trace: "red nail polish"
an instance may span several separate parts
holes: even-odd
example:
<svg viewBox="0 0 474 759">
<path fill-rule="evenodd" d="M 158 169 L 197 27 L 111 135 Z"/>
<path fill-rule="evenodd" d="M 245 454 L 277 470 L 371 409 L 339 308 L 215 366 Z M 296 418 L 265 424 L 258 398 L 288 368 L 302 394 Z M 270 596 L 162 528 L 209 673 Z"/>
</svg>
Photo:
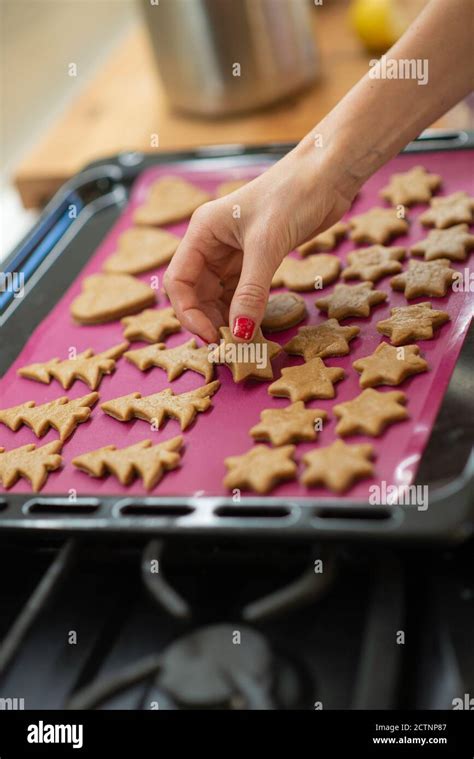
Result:
<svg viewBox="0 0 474 759">
<path fill-rule="evenodd" d="M 249 340 L 252 338 L 255 327 L 255 323 L 252 319 L 242 316 L 238 316 L 234 321 L 233 331 L 233 335 L 238 338 L 244 340 Z"/>
</svg>

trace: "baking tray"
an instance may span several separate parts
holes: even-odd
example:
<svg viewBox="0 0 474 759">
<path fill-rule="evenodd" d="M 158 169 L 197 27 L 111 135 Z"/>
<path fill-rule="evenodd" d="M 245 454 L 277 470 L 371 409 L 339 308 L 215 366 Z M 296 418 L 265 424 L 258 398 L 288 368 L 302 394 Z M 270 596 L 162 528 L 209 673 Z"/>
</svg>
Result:
<svg viewBox="0 0 474 759">
<path fill-rule="evenodd" d="M 31 529 L 70 533 L 90 531 L 112 534 L 158 532 L 172 534 L 234 534 L 242 530 L 249 535 L 270 533 L 274 536 L 418 537 L 447 537 L 460 540 L 472 531 L 472 459 L 467 459 L 467 452 L 472 441 L 468 413 L 473 403 L 466 366 L 472 377 L 472 343 L 467 340 L 438 418 L 439 435 L 436 427 L 419 471 L 418 482 L 433 483 L 429 509 L 422 512 L 411 506 L 374 506 L 361 499 L 270 497 L 244 497 L 237 506 L 229 497 L 111 496 L 103 495 L 103 488 L 71 503 L 67 497 L 52 495 L 33 496 L 29 493 L 6 493 L 0 502 L 0 527 L 25 530 Z M 131 183 L 147 168 L 166 163 L 207 171 L 269 163 L 279 158 L 292 145 L 273 145 L 265 147 L 226 146 L 155 156 L 127 153 L 95 164 L 83 171 L 61 189 L 46 208 L 35 228 L 10 256 L 4 269 L 24 270 L 26 275 L 25 297 L 20 300 L 0 301 L 2 341 L 0 372 L 4 373 L 18 354 L 33 330 L 65 291 L 93 253 L 108 230 L 122 213 L 128 198 Z M 425 134 L 407 148 L 406 153 L 473 149 L 473 136 L 466 133 Z M 443 426 L 443 418 L 448 418 L 448 426 Z"/>
</svg>

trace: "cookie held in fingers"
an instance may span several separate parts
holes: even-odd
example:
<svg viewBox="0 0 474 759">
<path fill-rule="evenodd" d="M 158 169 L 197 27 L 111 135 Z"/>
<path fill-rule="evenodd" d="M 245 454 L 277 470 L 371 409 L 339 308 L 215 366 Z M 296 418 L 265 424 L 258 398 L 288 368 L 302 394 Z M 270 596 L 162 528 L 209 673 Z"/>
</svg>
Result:
<svg viewBox="0 0 474 759">
<path fill-rule="evenodd" d="M 355 361 L 352 365 L 356 371 L 360 373 L 360 387 L 365 388 L 381 385 L 388 385 L 395 386 L 400 384 L 406 379 L 411 376 L 428 370 L 428 363 L 420 355 L 420 348 L 416 345 L 408 345 L 398 348 L 382 342 L 372 354 Z"/>
<path fill-rule="evenodd" d="M 169 335 L 181 331 L 181 325 L 172 307 L 168 307 L 163 309 L 147 309 L 135 316 L 123 318 L 121 322 L 124 327 L 124 336 L 127 340 L 136 341 L 141 340 L 152 343 L 159 342 Z"/>
<path fill-rule="evenodd" d="M 101 408 L 105 413 L 122 422 L 129 421 L 134 418 L 143 420 L 160 428 L 168 418 L 178 420 L 183 431 L 190 426 L 197 414 L 205 411 L 212 406 L 211 398 L 221 385 L 217 380 L 189 392 L 176 394 L 169 388 L 155 394 L 144 396 L 137 392 L 113 399 L 101 404 Z"/>
<path fill-rule="evenodd" d="M 180 238 L 175 235 L 159 228 L 131 228 L 122 233 L 118 239 L 117 250 L 106 259 L 103 266 L 105 272 L 114 273 L 139 274 L 169 263 L 180 242 Z"/>
<path fill-rule="evenodd" d="M 149 286 L 134 277 L 127 274 L 112 274 L 94 274 L 85 278 L 82 282 L 82 291 L 73 301 L 70 308 L 73 319 L 82 324 L 97 324 L 113 321 L 129 314 L 133 314 L 155 303 L 156 299 L 156 294 Z"/>
<path fill-rule="evenodd" d="M 468 224 L 460 224 L 441 230 L 436 229 L 430 230 L 426 238 L 416 243 L 411 248 L 411 254 L 424 256 L 425 261 L 430 261 L 442 258 L 457 262 L 466 260 L 469 251 L 474 248 L 474 235 L 470 234 Z"/>
<path fill-rule="evenodd" d="M 210 382 L 214 374 L 214 365 L 209 360 L 209 351 L 207 347 L 197 347 L 197 341 L 193 338 L 188 341 L 173 348 L 167 348 L 164 343 L 159 343 L 135 350 L 125 352 L 125 358 L 143 372 L 152 367 L 159 367 L 167 371 L 168 381 L 172 381 L 180 376 L 187 370 L 192 370 L 204 376 L 206 382 Z"/>
<path fill-rule="evenodd" d="M 450 320 L 449 313 L 433 309 L 429 301 L 409 306 L 392 308 L 390 317 L 377 323 L 377 332 L 389 337 L 393 345 L 400 346 L 415 340 L 429 340 L 434 338 L 434 331 Z"/>
<path fill-rule="evenodd" d="M 46 362 L 35 363 L 21 368 L 16 371 L 19 376 L 47 384 L 54 378 L 61 384 L 64 389 L 69 389 L 76 380 L 80 380 L 94 390 L 99 386 L 103 376 L 113 373 L 116 368 L 116 362 L 127 349 L 129 345 L 127 341 L 96 354 L 90 348 L 71 359 L 62 360 L 54 358 Z"/>
<path fill-rule="evenodd" d="M 409 415 L 405 405 L 407 399 L 406 394 L 400 391 L 380 392 L 368 387 L 361 394 L 352 400 L 340 404 L 336 404 L 333 409 L 334 413 L 340 420 L 336 427 L 336 434 L 343 436 L 358 434 L 363 434 L 371 436 L 379 436 L 389 425 L 407 419 Z"/>
<path fill-rule="evenodd" d="M 224 463 L 229 472 L 223 480 L 224 486 L 230 490 L 239 489 L 250 490 L 260 494 L 264 494 L 272 490 L 280 482 L 295 479 L 297 471 L 297 466 L 293 458 L 295 449 L 295 445 L 290 445 L 274 448 L 264 445 L 256 445 L 244 454 L 239 456 L 232 456 L 225 459 Z"/>
<path fill-rule="evenodd" d="M 296 248 L 302 257 L 303 256 L 320 251 L 332 251 L 345 236 L 349 228 L 348 224 L 344 222 L 337 222 L 326 230 Z"/>
<path fill-rule="evenodd" d="M 303 298 L 295 293 L 289 292 L 283 292 L 270 296 L 261 325 L 263 330 L 267 332 L 272 332 L 283 331 L 294 326 L 303 320 L 307 314 L 306 304 Z"/>
<path fill-rule="evenodd" d="M 17 431 L 23 424 L 30 427 L 37 437 L 43 437 L 51 427 L 57 430 L 62 441 L 66 440 L 80 423 L 86 422 L 92 413 L 91 408 L 97 402 L 99 395 L 96 391 L 79 398 L 72 400 L 65 396 L 50 402 L 38 405 L 32 400 L 17 406 L 4 409 L 0 409 L 0 424 L 3 424 L 13 431 Z"/>
<path fill-rule="evenodd" d="M 372 282 L 364 282 L 357 285 L 336 285 L 331 295 L 318 299 L 315 304 L 319 310 L 326 312 L 330 318 L 341 320 L 351 317 L 369 317 L 371 312 L 371 308 L 386 301 L 388 295 L 382 291 L 374 290 Z"/>
<path fill-rule="evenodd" d="M 474 220 L 474 198 L 470 197 L 465 191 L 460 191 L 447 196 L 432 199 L 429 209 L 419 216 L 419 221 L 425 226 L 432 226 L 438 229 L 442 229 L 462 223 L 472 224 Z"/>
<path fill-rule="evenodd" d="M 333 444 L 327 447 L 314 449 L 303 455 L 302 460 L 306 466 L 300 481 L 307 487 L 322 485 L 334 492 L 339 493 L 345 492 L 357 481 L 364 478 L 372 477 L 374 473 L 374 466 L 371 460 L 374 456 L 374 450 L 372 444 L 349 445 L 341 440 L 336 440 Z"/>
<path fill-rule="evenodd" d="M 391 285 L 392 289 L 403 292 L 407 299 L 411 299 L 425 296 L 434 297 L 442 297 L 446 295 L 450 286 L 457 275 L 457 272 L 451 268 L 449 259 L 438 259 L 430 262 L 409 260 L 409 269 L 391 279 Z"/>
<path fill-rule="evenodd" d="M 198 187 L 177 176 L 166 176 L 153 183 L 149 190 L 147 200 L 134 211 L 133 218 L 134 223 L 140 225 L 163 225 L 188 219 L 197 208 L 211 199 L 211 195 Z"/>
<path fill-rule="evenodd" d="M 268 389 L 269 394 L 273 396 L 290 398 L 293 402 L 300 401 L 308 401 L 312 399 L 329 399 L 335 397 L 334 383 L 342 380 L 345 375 L 344 370 L 338 367 L 326 367 L 321 358 L 315 358 L 305 363 L 297 366 L 282 369 L 281 377 L 272 384 Z"/>
<path fill-rule="evenodd" d="M 282 350 L 279 344 L 265 339 L 262 333 L 261 329 L 257 329 L 251 341 L 245 342 L 237 342 L 228 327 L 220 327 L 221 342 L 209 350 L 209 360 L 214 363 L 225 364 L 229 368 L 236 383 L 249 379 L 267 381 L 273 379 L 273 370 L 271 362 Z"/>
<path fill-rule="evenodd" d="M 254 439 L 270 441 L 275 447 L 287 444 L 317 440 L 318 425 L 322 425 L 327 418 L 327 413 L 323 410 L 315 408 L 305 408 L 303 401 L 298 401 L 284 408 L 264 409 L 260 415 L 261 421 L 250 430 L 250 434 Z"/>
<path fill-rule="evenodd" d="M 329 319 L 316 326 L 306 326 L 299 328 L 298 333 L 283 347 L 286 352 L 292 355 L 302 355 L 306 362 L 316 357 L 322 358 L 347 355 L 350 350 L 349 342 L 359 334 L 360 328 L 353 326 L 341 326 L 336 319 Z"/>
<path fill-rule="evenodd" d="M 62 457 L 60 453 L 62 446 L 61 441 L 53 441 L 42 446 L 37 446 L 33 444 L 29 444 L 7 451 L 0 447 L 0 481 L 7 490 L 13 486 L 19 478 L 27 479 L 31 484 L 33 491 L 40 491 L 47 480 L 49 473 L 58 469 L 62 463 Z"/>
<path fill-rule="evenodd" d="M 108 474 L 115 476 L 122 485 L 130 485 L 137 476 L 141 477 L 144 486 L 148 491 L 155 487 L 161 480 L 165 473 L 178 467 L 181 459 L 180 451 L 183 444 L 183 436 L 178 436 L 169 440 L 153 445 L 151 440 L 144 440 L 130 446 L 118 449 L 115 445 L 106 446 L 77 456 L 72 460 L 72 464 L 77 468 L 93 477 L 101 478 Z"/>
<path fill-rule="evenodd" d="M 348 221 L 351 228 L 350 238 L 354 241 L 360 243 L 384 244 L 393 238 L 407 233 L 409 228 L 407 221 L 403 218 L 399 218 L 397 209 L 378 208 L 376 207 L 364 213 L 354 216 Z"/>
<path fill-rule="evenodd" d="M 380 196 L 391 203 L 394 206 L 402 205 L 409 206 L 419 203 L 428 203 L 431 199 L 432 195 L 441 185 L 442 180 L 440 175 L 428 173 L 422 166 L 416 166 L 406 172 L 393 174 L 390 179 L 389 184 L 380 191 Z"/>
<path fill-rule="evenodd" d="M 272 280 L 271 287 L 274 288 L 284 286 L 292 290 L 301 291 L 310 291 L 314 289 L 320 289 L 332 283 L 338 278 L 341 268 L 341 264 L 339 258 L 333 255 L 320 253 L 322 254 L 311 255 L 303 260 L 300 260 L 289 256 L 285 257 L 279 267 L 276 271 Z"/>
<path fill-rule="evenodd" d="M 402 271 L 402 264 L 399 262 L 405 258 L 405 248 L 401 247 L 387 247 L 380 245 L 375 245 L 367 248 L 363 248 L 350 252 L 347 257 L 349 264 L 342 272 L 343 279 L 357 279 L 374 282 L 374 283 L 383 277 L 388 275 L 392 275 Z"/>
</svg>

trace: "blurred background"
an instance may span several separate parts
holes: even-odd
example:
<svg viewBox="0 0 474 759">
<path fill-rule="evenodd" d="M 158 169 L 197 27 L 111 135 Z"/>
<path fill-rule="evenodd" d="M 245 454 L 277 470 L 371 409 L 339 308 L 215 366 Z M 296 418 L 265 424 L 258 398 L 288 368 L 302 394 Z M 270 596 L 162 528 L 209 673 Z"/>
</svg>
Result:
<svg viewBox="0 0 474 759">
<path fill-rule="evenodd" d="M 0 0 L 1 92 L 0 256 L 5 256 L 33 222 L 39 210 L 60 185 L 90 161 L 124 151 L 170 150 L 217 143 L 261 143 L 298 140 L 332 107 L 368 69 L 368 61 L 386 51 L 413 20 L 428 0 Z M 435 125 L 445 128 L 473 128 L 472 110 L 463 102 Z"/>
</svg>

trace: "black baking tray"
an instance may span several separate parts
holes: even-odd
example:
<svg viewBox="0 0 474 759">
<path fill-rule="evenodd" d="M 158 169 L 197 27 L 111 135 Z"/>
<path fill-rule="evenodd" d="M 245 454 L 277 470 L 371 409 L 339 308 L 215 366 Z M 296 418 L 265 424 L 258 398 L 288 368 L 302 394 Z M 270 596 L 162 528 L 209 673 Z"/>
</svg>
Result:
<svg viewBox="0 0 474 759">
<path fill-rule="evenodd" d="M 38 534 L 148 537 L 152 534 L 175 536 L 222 536 L 320 539 L 324 538 L 404 540 L 437 540 L 460 542 L 472 534 L 474 527 L 474 456 L 472 452 L 474 417 L 474 343 L 471 329 L 462 350 L 417 474 L 417 483 L 430 485 L 431 495 L 428 510 L 420 511 L 414 506 L 394 505 L 374 506 L 365 502 L 329 499 L 290 500 L 273 497 L 246 497 L 237 506 L 230 498 L 122 497 L 83 497 L 72 504 L 66 497 L 36 494 L 0 494 L 0 532 Z M 91 164 L 64 185 L 47 205 L 34 228 L 13 251 L 4 264 L 4 271 L 26 270 L 25 297 L 0 304 L 0 377 L 6 372 L 35 328 L 60 298 L 90 258 L 105 235 L 124 210 L 132 183 L 144 169 L 159 164 L 186 162 L 213 169 L 231 160 L 237 165 L 277 160 L 294 146 L 290 143 L 261 146 L 228 145 L 206 147 L 194 150 L 153 154 L 127 152 Z M 474 133 L 436 131 L 424 133 L 406 147 L 405 152 L 474 149 Z M 76 209 L 71 219 L 70 208 Z"/>
</svg>

